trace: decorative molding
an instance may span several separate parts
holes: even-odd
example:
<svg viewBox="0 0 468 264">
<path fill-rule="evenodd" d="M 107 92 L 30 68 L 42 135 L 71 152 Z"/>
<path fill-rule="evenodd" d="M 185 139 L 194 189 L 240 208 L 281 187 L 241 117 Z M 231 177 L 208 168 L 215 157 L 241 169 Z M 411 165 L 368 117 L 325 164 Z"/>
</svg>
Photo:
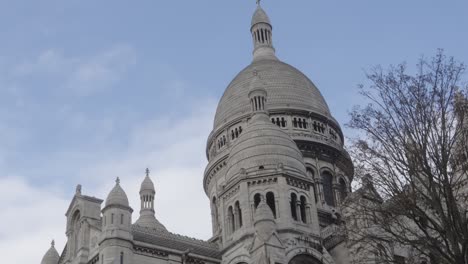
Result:
<svg viewBox="0 0 468 264">
<path fill-rule="evenodd" d="M 222 196 L 223 201 L 229 200 L 232 197 L 239 192 L 240 188 L 240 185 L 236 185 L 236 186 L 231 188 L 228 192 L 224 193 Z"/>
<path fill-rule="evenodd" d="M 100 259 L 99 254 L 98 254 L 92 258 L 88 263 L 89 264 L 96 264 L 98 263 Z"/>
<path fill-rule="evenodd" d="M 260 185 L 266 185 L 273 184 L 277 183 L 277 177 L 265 177 L 263 178 L 255 179 L 247 181 L 247 185 L 250 187 Z"/>
<path fill-rule="evenodd" d="M 286 248 L 291 250 L 295 248 L 299 248 L 302 247 L 307 248 L 314 249 L 321 253 L 323 253 L 323 247 L 320 242 L 320 241 L 311 237 L 305 236 L 301 235 L 303 236 L 299 236 L 289 239 L 288 238 L 285 242 Z"/>
<path fill-rule="evenodd" d="M 135 252 L 140 252 L 140 254 L 153 257 L 156 256 L 162 257 L 166 257 L 170 254 L 168 252 L 152 248 L 140 246 L 136 246 L 135 244 L 134 248 Z"/>
<path fill-rule="evenodd" d="M 309 192 L 311 185 L 309 182 L 295 178 L 290 177 L 286 177 L 286 181 L 288 185 L 302 189 Z"/>
</svg>

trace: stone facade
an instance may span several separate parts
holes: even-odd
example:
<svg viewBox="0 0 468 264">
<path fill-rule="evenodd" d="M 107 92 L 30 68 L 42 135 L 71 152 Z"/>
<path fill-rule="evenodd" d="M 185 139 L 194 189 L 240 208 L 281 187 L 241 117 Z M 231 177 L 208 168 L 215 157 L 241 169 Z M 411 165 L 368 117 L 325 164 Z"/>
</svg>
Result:
<svg viewBox="0 0 468 264">
<path fill-rule="evenodd" d="M 254 47 L 252 63 L 240 72 L 229 85 L 219 103 L 212 132 L 207 141 L 206 153 L 209 162 L 205 170 L 203 183 L 204 189 L 211 202 L 213 236 L 208 242 L 171 233 L 156 219 L 154 211 L 155 191 L 148 172 L 142 183 L 140 194 L 141 206 L 139 219 L 132 221 L 133 209 L 129 206 L 127 197 L 118 180 L 105 201 L 82 194 L 79 186 L 66 214 L 67 218 L 66 234 L 69 240 L 60 256 L 52 245 L 41 264 L 104 264 L 211 263 L 234 264 L 243 263 L 300 264 L 304 263 L 343 264 L 351 262 L 340 218 L 340 205 L 349 192 L 354 172 L 352 161 L 344 148 L 344 138 L 339 124 L 332 116 L 327 104 L 317 87 L 299 70 L 281 61 L 276 57 L 273 45 L 272 25 L 265 11 L 258 5 L 252 19 L 251 31 Z"/>
</svg>

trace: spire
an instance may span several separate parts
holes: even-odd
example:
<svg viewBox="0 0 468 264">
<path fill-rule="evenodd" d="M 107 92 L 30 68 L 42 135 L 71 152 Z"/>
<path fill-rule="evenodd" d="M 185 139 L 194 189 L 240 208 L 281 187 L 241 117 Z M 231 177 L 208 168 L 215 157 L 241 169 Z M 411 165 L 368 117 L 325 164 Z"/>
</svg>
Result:
<svg viewBox="0 0 468 264">
<path fill-rule="evenodd" d="M 155 194 L 155 187 L 153 182 L 150 177 L 150 170 L 146 167 L 145 173 L 145 177 L 141 185 L 140 192 L 141 208 L 140 212 L 140 216 L 135 225 L 166 231 L 166 228 L 156 219 L 155 214 L 154 206 Z"/>
<path fill-rule="evenodd" d="M 251 26 L 251 30 L 254 46 L 254 50 L 253 54 L 254 56 L 254 60 L 267 59 L 277 59 L 275 55 L 275 50 L 273 46 L 272 31 L 272 26 L 269 17 L 263 9 L 260 4 L 260 0 L 257 0 L 257 7 L 255 12 L 252 18 Z"/>
</svg>

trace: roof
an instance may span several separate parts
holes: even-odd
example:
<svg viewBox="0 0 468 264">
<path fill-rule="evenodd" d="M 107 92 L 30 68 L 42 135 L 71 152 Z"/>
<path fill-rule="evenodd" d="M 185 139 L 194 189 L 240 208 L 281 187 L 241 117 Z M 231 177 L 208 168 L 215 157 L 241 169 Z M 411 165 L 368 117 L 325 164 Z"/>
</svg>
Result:
<svg viewBox="0 0 468 264">
<path fill-rule="evenodd" d="M 254 61 L 237 75 L 228 86 L 219 102 L 216 113 L 214 123 L 214 129 L 216 130 L 224 124 L 246 115 L 250 113 L 250 106 L 248 96 L 250 87 L 255 71 L 261 72 L 262 76 L 262 80 L 266 83 L 265 87 L 268 97 L 267 107 L 270 111 L 279 109 L 284 110 L 304 110 L 309 112 L 313 112 L 326 117 L 332 119 L 329 108 L 324 98 L 320 92 L 310 79 L 297 69 L 290 65 L 275 59 L 264 59 Z"/>
<path fill-rule="evenodd" d="M 107 197 L 105 205 L 106 207 L 112 205 L 122 205 L 128 207 L 129 207 L 129 203 L 128 198 L 124 190 L 121 188 L 119 179 L 117 177 L 116 184 Z"/>
<path fill-rule="evenodd" d="M 302 155 L 296 144 L 287 133 L 277 126 L 271 123 L 267 115 L 263 114 L 255 114 L 250 123 L 231 149 L 227 163 L 226 179 L 229 180 L 235 176 L 244 172 L 248 174 L 252 172 L 255 173 L 263 171 L 275 171 L 279 168 L 305 176 L 306 174 L 306 169 L 304 164 Z"/>
<path fill-rule="evenodd" d="M 221 253 L 219 248 L 217 244 L 212 243 L 205 241 L 164 231 L 137 226 L 133 224 L 132 231 L 134 240 L 158 246 L 164 247 L 181 251 L 185 251 L 190 249 L 192 253 L 203 256 L 217 259 L 221 259 Z"/>
<path fill-rule="evenodd" d="M 251 26 L 253 27 L 255 25 L 259 23 L 266 23 L 271 25 L 270 19 L 266 13 L 260 5 L 258 5 L 256 10 L 252 18 Z"/>
<path fill-rule="evenodd" d="M 41 262 L 41 264 L 58 264 L 60 257 L 57 251 L 54 246 L 54 241 L 52 241 L 51 246 L 44 256 Z"/>
<path fill-rule="evenodd" d="M 145 213 L 141 214 L 137 221 L 136 220 L 135 225 L 137 225 L 141 227 L 146 227 L 152 229 L 157 229 L 163 231 L 167 231 L 166 227 L 157 220 L 154 214 L 154 210 L 153 212 L 152 210 Z"/>
<path fill-rule="evenodd" d="M 155 191 L 155 187 L 153 182 L 149 176 L 148 174 L 147 174 L 141 185 L 140 192 L 147 190 L 154 192 Z"/>
</svg>

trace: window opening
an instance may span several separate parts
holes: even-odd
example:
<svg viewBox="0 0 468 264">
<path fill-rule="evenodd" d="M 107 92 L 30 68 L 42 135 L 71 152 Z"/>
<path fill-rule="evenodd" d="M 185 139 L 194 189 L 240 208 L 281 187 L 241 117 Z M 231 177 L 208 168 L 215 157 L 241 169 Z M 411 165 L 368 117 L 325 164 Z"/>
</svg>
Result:
<svg viewBox="0 0 468 264">
<path fill-rule="evenodd" d="M 272 211 L 275 219 L 276 219 L 276 212 L 275 197 L 273 192 L 268 192 L 266 195 L 266 201 L 268 205 Z"/>
<path fill-rule="evenodd" d="M 297 202 L 297 195 L 293 193 L 291 195 L 290 208 L 291 206 L 291 215 L 293 219 L 297 221 L 298 217 L 297 219 L 297 212 L 296 208 Z"/>
</svg>

